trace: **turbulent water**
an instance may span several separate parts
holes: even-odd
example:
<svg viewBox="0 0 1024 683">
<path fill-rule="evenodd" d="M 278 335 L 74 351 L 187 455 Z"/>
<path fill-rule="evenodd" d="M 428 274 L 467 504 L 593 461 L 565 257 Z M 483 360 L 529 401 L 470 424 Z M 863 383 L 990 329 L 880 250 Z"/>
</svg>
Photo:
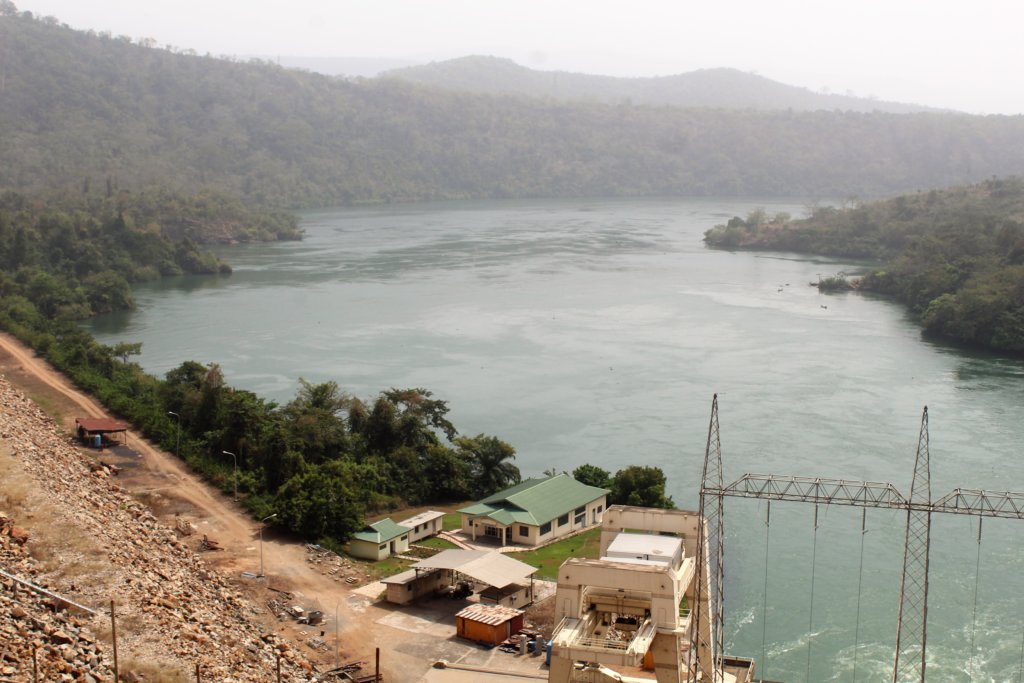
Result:
<svg viewBox="0 0 1024 683">
<path fill-rule="evenodd" d="M 284 402 L 294 395 L 298 378 L 336 381 L 352 394 L 368 399 L 387 387 L 425 387 L 450 403 L 452 421 L 465 433 L 491 432 L 512 443 L 525 476 L 588 462 L 612 470 L 634 463 L 661 466 L 678 505 L 695 509 L 712 394 L 719 393 L 726 481 L 749 471 L 885 481 L 908 491 L 922 407 L 930 406 L 933 496 L 958 487 L 1024 491 L 1024 362 L 929 344 L 899 306 L 857 294 L 823 295 L 807 283 L 858 266 L 786 254 L 732 253 L 704 249 L 703 230 L 756 207 L 800 215 L 799 203 L 732 200 L 616 200 L 439 204 L 311 212 L 302 216 L 307 238 L 302 242 L 225 248 L 222 254 L 236 269 L 230 277 L 178 278 L 136 289 L 139 311 L 95 319 L 91 328 L 102 342 L 143 341 L 144 367 L 159 374 L 187 359 L 221 364 L 229 382 Z M 860 509 L 822 506 L 814 533 L 814 506 L 775 503 L 766 529 L 764 502 L 729 499 L 726 503 L 726 634 L 729 653 L 756 658 L 765 678 L 787 681 L 879 681 L 891 675 L 905 518 L 894 512 L 868 510 L 863 536 Z M 958 516 L 934 519 L 928 645 L 928 681 L 1020 681 L 1024 638 L 1024 521 L 986 520 L 979 551 L 976 519 Z"/>
</svg>

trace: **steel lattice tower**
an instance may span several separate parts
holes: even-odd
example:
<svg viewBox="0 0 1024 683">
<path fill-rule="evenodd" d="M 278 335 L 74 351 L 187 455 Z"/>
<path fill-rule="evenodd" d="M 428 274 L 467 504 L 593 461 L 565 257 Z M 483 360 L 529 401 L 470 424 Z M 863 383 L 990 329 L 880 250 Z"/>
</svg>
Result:
<svg viewBox="0 0 1024 683">
<path fill-rule="evenodd" d="M 722 660 L 724 648 L 724 611 L 723 596 L 724 574 L 724 526 L 722 489 L 724 485 L 719 427 L 717 393 L 713 398 L 701 487 L 696 564 L 695 617 L 697 626 L 691 630 L 690 662 L 690 680 L 695 682 L 699 671 L 702 682 L 721 683 L 724 679 Z"/>
<path fill-rule="evenodd" d="M 928 420 L 927 406 L 923 412 L 911 489 L 908 498 L 905 551 L 901 589 L 893 683 L 916 683 L 925 681 L 925 669 L 927 610 L 931 518 L 932 512 L 930 480 Z"/>
</svg>

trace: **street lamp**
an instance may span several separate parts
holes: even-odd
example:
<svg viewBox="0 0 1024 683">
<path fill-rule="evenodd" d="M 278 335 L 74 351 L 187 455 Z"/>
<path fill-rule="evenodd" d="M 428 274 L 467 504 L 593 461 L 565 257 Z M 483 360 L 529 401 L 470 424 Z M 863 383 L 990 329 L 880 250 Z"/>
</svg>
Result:
<svg viewBox="0 0 1024 683">
<path fill-rule="evenodd" d="M 227 451 L 223 449 L 222 453 L 233 457 L 234 465 L 233 485 L 234 491 L 234 501 L 238 501 L 237 492 L 237 456 L 232 452 Z"/>
<path fill-rule="evenodd" d="M 180 415 L 177 413 L 172 411 L 168 411 L 168 415 L 175 416 L 177 424 L 176 437 L 176 444 L 175 455 L 180 457 L 180 428 L 181 424 Z"/>
<path fill-rule="evenodd" d="M 335 617 L 336 655 L 335 667 L 336 669 L 340 667 L 340 651 L 339 628 L 339 615 L 340 599 L 336 602 Z"/>
<path fill-rule="evenodd" d="M 260 557 L 260 571 L 258 577 L 260 578 L 264 578 L 263 549 L 262 533 L 266 521 L 277 516 L 277 512 L 261 520 L 261 525 L 259 531 Z"/>
</svg>

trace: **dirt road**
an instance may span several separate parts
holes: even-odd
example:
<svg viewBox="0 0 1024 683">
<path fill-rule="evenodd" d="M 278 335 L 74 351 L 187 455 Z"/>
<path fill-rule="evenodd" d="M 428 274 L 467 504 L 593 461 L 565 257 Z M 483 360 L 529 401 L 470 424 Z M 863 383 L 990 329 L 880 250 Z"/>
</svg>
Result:
<svg viewBox="0 0 1024 683">
<path fill-rule="evenodd" d="M 138 463 L 124 470 L 122 485 L 134 495 L 150 503 L 158 516 L 171 525 L 176 511 L 196 520 L 200 532 L 218 541 L 226 550 L 208 556 L 208 562 L 233 580 L 259 604 L 275 594 L 268 592 L 267 585 L 301 594 L 306 602 L 318 602 L 327 617 L 325 641 L 333 645 L 334 613 L 339 613 L 341 638 L 340 659 L 367 661 L 372 669 L 375 646 L 382 650 L 382 669 L 388 681 L 418 681 L 433 662 L 401 653 L 397 647 L 410 639 L 409 632 L 376 625 L 376 620 L 388 616 L 389 610 L 376 607 L 368 599 L 351 592 L 344 582 L 313 570 L 308 563 L 304 544 L 265 533 L 262 544 L 263 567 L 267 576 L 266 585 L 241 578 L 242 571 L 257 573 L 260 567 L 259 525 L 229 499 L 205 484 L 176 457 L 146 442 L 137 432 L 128 431 L 128 445 L 138 453 Z M 73 433 L 75 417 L 106 417 L 110 416 L 96 400 L 76 389 L 65 377 L 12 337 L 0 332 L 0 369 L 10 381 L 59 417 L 68 434 Z M 299 631 L 289 623 L 278 626 L 283 636 L 294 637 Z M 324 665 L 335 661 L 334 647 L 320 655 Z"/>
</svg>

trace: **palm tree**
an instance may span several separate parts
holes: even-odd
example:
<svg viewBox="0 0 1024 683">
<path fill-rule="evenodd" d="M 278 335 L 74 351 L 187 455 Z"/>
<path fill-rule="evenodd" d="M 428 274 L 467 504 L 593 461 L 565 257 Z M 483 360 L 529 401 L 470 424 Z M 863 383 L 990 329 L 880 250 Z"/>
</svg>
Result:
<svg viewBox="0 0 1024 683">
<path fill-rule="evenodd" d="M 461 455 L 470 465 L 472 487 L 478 497 L 483 497 L 520 482 L 521 478 L 520 469 L 509 461 L 515 458 L 515 450 L 511 445 L 495 437 L 482 434 L 472 437 L 459 437 L 454 441 Z"/>
</svg>

